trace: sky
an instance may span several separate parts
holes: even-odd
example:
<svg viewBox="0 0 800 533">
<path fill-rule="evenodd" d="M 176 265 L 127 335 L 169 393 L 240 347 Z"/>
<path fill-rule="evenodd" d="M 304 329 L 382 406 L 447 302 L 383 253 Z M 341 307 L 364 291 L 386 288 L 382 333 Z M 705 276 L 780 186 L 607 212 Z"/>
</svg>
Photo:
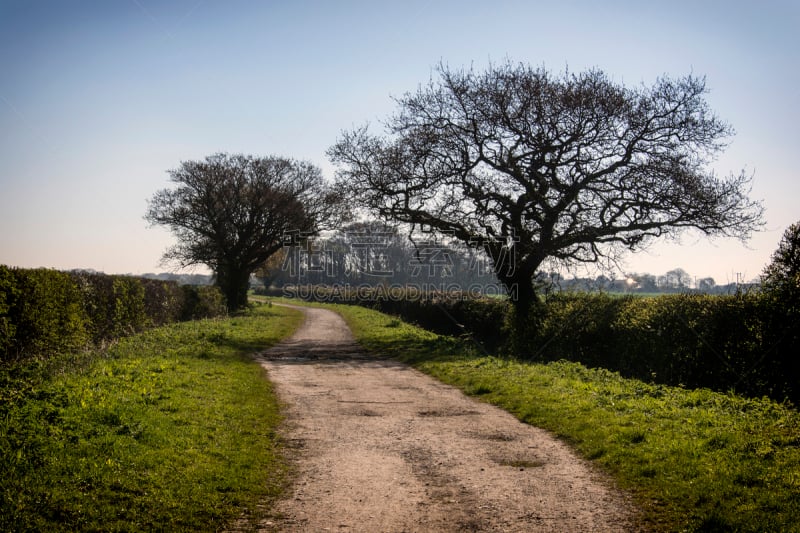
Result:
<svg viewBox="0 0 800 533">
<path fill-rule="evenodd" d="M 650 85 L 660 76 L 705 75 L 710 107 L 737 131 L 729 146 L 712 166 L 720 177 L 744 170 L 753 175 L 751 197 L 764 202 L 766 226 L 745 244 L 733 239 L 712 240 L 689 233 L 678 243 L 666 242 L 625 258 L 624 271 L 658 274 L 680 267 L 696 278 L 713 277 L 718 284 L 758 278 L 788 226 L 800 219 L 800 183 L 794 165 L 800 141 L 800 31 L 800 3 L 794 0 L 588 1 L 437 0 L 368 1 L 118 0 L 83 1 L 0 0 L 0 264 L 22 267 L 89 268 L 110 273 L 140 273 L 168 271 L 159 258 L 174 239 L 166 229 L 149 227 L 143 217 L 153 193 L 170 185 L 166 171 L 217 152 L 284 156 L 311 161 L 332 180 L 335 169 L 324 154 L 343 131 L 369 123 L 376 127 L 397 108 L 394 99 L 430 80 L 438 63 L 481 70 L 504 60 L 572 73 L 596 67 L 626 86 Z"/>
</svg>

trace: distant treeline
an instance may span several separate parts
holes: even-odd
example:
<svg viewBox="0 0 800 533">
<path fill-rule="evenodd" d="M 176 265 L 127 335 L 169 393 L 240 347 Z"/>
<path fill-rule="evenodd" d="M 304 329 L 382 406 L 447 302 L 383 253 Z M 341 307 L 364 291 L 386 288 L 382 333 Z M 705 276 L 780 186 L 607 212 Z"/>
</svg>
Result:
<svg viewBox="0 0 800 533">
<path fill-rule="evenodd" d="M 46 269 L 21 269 L 0 265 L 0 361 L 9 361 L 77 349 L 98 344 L 151 327 L 176 321 L 215 316 L 226 313 L 221 293 L 216 287 L 180 285 L 176 282 L 133 277 L 76 271 L 68 272 Z"/>
<path fill-rule="evenodd" d="M 275 254 L 256 272 L 252 287 L 279 288 L 288 286 L 309 285 L 362 287 L 394 286 L 449 291 L 458 290 L 476 294 L 502 295 L 507 291 L 499 282 L 488 254 L 479 246 L 472 247 L 445 236 L 433 236 L 413 241 L 398 227 L 374 221 L 356 223 L 320 236 L 287 235 L 285 247 Z M 711 277 L 698 278 L 678 267 L 663 274 L 635 273 L 601 274 L 596 277 L 568 277 L 558 272 L 541 272 L 537 277 L 537 284 L 543 292 L 583 291 L 600 291 L 637 294 L 648 293 L 680 293 L 731 294 L 758 284 L 743 279 L 720 285 Z M 182 276 L 177 274 L 147 274 L 145 276 L 172 279 L 165 276 Z"/>
<path fill-rule="evenodd" d="M 719 285 L 713 277 L 698 278 L 691 275 L 682 268 L 676 268 L 660 275 L 656 275 L 648 273 L 630 273 L 622 275 L 620 279 L 602 274 L 594 278 L 584 277 L 567 278 L 555 272 L 539 275 L 542 286 L 551 292 L 577 291 L 594 292 L 598 291 L 631 294 L 682 294 L 691 293 L 714 294 L 734 294 L 744 290 L 757 289 L 760 284 L 756 279 L 748 282 L 742 280 Z"/>
<path fill-rule="evenodd" d="M 142 278 L 152 279 L 166 281 L 173 281 L 181 285 L 213 285 L 213 276 L 205 274 L 165 273 L 146 273 L 141 275 Z"/>
</svg>

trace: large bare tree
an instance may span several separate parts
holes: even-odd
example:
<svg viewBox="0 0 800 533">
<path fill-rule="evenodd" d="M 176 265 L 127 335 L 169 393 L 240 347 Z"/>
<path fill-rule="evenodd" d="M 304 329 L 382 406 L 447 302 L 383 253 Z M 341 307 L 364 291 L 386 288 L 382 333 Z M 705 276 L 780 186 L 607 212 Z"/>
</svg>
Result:
<svg viewBox="0 0 800 533">
<path fill-rule="evenodd" d="M 208 265 L 214 273 L 215 282 L 224 293 L 230 311 L 246 306 L 250 275 L 285 244 L 286 235 L 306 235 L 315 233 L 331 216 L 335 198 L 325 183 L 320 169 L 309 163 L 278 157 L 256 157 L 218 153 L 200 161 L 185 161 L 176 169 L 168 171 L 171 179 L 178 187 L 158 191 L 150 201 L 145 219 L 152 223 L 166 226 L 176 235 L 178 242 L 164 253 L 164 259 L 182 267 L 200 264 Z"/>
<path fill-rule="evenodd" d="M 640 248 L 656 237 L 675 236 L 690 227 L 709 235 L 745 238 L 762 224 L 762 206 L 748 198 L 750 177 L 742 171 L 721 179 L 708 167 L 733 133 L 731 127 L 713 114 L 704 98 L 706 90 L 703 78 L 660 79 L 651 86 L 629 88 L 613 81 L 600 70 L 554 75 L 544 69 L 506 62 L 482 72 L 437 67 L 438 78 L 397 100 L 398 109 L 386 122 L 383 135 L 372 135 L 367 126 L 343 133 L 328 153 L 338 168 L 338 184 L 353 195 L 360 205 L 383 217 L 428 230 L 441 231 L 486 250 L 493 260 L 497 275 L 511 293 L 519 312 L 535 301 L 534 275 L 544 262 L 582 263 L 617 257 L 620 252 Z"/>
</svg>

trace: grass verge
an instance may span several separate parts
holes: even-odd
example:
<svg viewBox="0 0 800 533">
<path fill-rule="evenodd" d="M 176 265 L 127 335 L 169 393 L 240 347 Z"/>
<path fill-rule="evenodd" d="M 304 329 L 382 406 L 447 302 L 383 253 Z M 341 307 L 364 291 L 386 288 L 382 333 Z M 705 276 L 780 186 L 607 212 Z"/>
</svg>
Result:
<svg viewBox="0 0 800 533">
<path fill-rule="evenodd" d="M 0 497 L 0 531 L 216 531 L 238 517 L 258 514 L 258 503 L 277 494 L 283 485 L 284 465 L 277 452 L 275 431 L 280 419 L 277 400 L 261 368 L 246 356 L 287 336 L 301 321 L 300 313 L 284 308 L 261 306 L 242 316 L 175 324 L 126 338 L 106 350 L 66 356 L 59 360 L 0 369 L 0 475 L 3 481 Z"/>
<path fill-rule="evenodd" d="M 632 493 L 643 513 L 646 528 L 669 531 L 800 531 L 800 414 L 792 408 L 767 400 L 749 400 L 730 394 L 655 385 L 630 379 L 602 369 L 590 369 L 570 361 L 542 364 L 499 358 L 477 352 L 465 342 L 436 335 L 377 312 L 360 307 L 330 306 L 344 316 L 360 343 L 373 352 L 396 357 L 449 384 L 507 410 L 525 422 L 550 430 L 612 475 L 620 487 Z"/>
</svg>

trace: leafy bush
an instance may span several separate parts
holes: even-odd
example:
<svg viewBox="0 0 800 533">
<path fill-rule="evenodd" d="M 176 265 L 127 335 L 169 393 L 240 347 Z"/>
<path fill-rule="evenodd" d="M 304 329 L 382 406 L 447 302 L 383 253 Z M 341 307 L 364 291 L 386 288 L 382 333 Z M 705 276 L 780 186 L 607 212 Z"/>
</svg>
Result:
<svg viewBox="0 0 800 533">
<path fill-rule="evenodd" d="M 185 285 L 181 287 L 183 294 L 183 303 L 180 316 L 180 320 L 193 320 L 205 318 L 210 318 L 223 315 L 227 312 L 224 296 L 217 286 L 189 285 Z"/>
<path fill-rule="evenodd" d="M 549 298 L 544 309 L 544 317 L 536 317 L 540 327 L 532 331 L 527 331 L 527 335 L 532 336 L 518 354 L 530 359 L 565 359 L 573 361 L 584 361 L 588 364 L 599 363 L 591 360 L 597 358 L 599 353 L 605 354 L 611 351 L 613 339 L 610 334 L 614 318 L 624 302 L 618 299 L 613 299 L 594 294 L 557 294 Z"/>
<path fill-rule="evenodd" d="M 469 336 L 485 344 L 495 346 L 501 343 L 503 339 L 502 325 L 508 309 L 508 302 L 501 300 L 468 298 L 458 293 L 429 293 L 413 299 L 380 298 L 371 303 L 370 307 L 385 313 L 398 316 L 405 320 L 442 335 Z"/>
</svg>

